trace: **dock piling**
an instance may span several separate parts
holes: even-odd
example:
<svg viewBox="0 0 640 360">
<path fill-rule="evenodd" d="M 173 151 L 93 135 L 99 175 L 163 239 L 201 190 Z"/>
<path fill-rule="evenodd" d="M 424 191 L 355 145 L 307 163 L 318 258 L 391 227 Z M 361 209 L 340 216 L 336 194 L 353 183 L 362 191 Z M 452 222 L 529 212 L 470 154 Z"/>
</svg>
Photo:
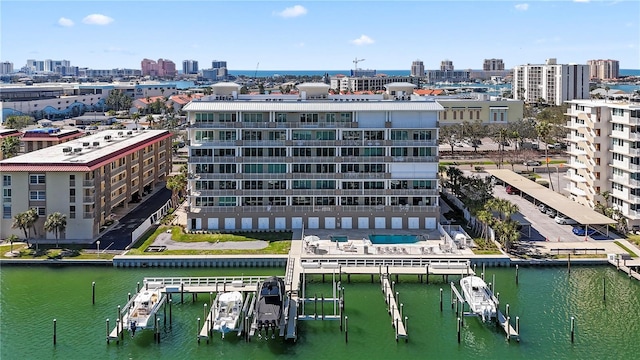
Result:
<svg viewBox="0 0 640 360">
<path fill-rule="evenodd" d="M 317 294 L 314 294 L 314 320 L 317 320 Z"/>
<path fill-rule="evenodd" d="M 116 319 L 116 343 L 119 343 L 119 339 L 120 323 L 120 319 L 118 319 L 120 318 Z"/>
<path fill-rule="evenodd" d="M 481 275 L 483 276 L 481 276 L 483 281 L 486 279 L 484 279 L 485 269 L 485 264 L 483 261 L 482 267 L 482 271 Z"/>
<path fill-rule="evenodd" d="M 496 301 L 497 299 L 499 304 L 499 299 L 500 293 L 498 293 L 500 292 L 496 293 Z"/>
<path fill-rule="evenodd" d="M 136 291 L 137 294 L 140 290 L 140 282 L 137 282 Z"/>
<path fill-rule="evenodd" d="M 510 318 L 507 314 L 506 319 L 507 340 L 510 341 L 511 336 L 510 332 L 511 328 L 510 323 Z"/>
<path fill-rule="evenodd" d="M 197 319 L 197 336 L 196 334 L 197 340 L 198 345 L 200 342 L 199 332 L 201 328 L 201 319 L 199 316 Z"/>
<path fill-rule="evenodd" d="M 400 305 L 400 318 L 404 317 L 403 316 L 403 306 L 404 306 L 402 302 Z"/>
<path fill-rule="evenodd" d="M 491 290 L 493 294 L 495 291 L 495 274 L 492 274 L 492 277 Z"/>
<path fill-rule="evenodd" d="M 57 319 L 53 319 L 53 345 L 55 346 L 57 342 Z"/>
<path fill-rule="evenodd" d="M 181 291 L 180 289 L 181 297 L 181 304 L 185 303 L 184 302 L 184 283 L 181 283 Z"/>
<path fill-rule="evenodd" d="M 461 341 L 461 320 L 459 316 L 457 319 L 457 342 L 460 343 Z"/>
<path fill-rule="evenodd" d="M 568 272 L 570 275 L 571 269 L 571 253 L 569 253 L 568 256 Z"/>
<path fill-rule="evenodd" d="M 321 294 L 321 320 L 324 320 L 325 319 L 324 308 L 324 296 L 325 295 Z"/>
<path fill-rule="evenodd" d="M 106 339 L 108 345 L 109 343 L 109 320 L 107 317 L 106 322 Z"/>
<path fill-rule="evenodd" d="M 160 329 L 160 325 L 159 323 L 160 321 L 161 320 L 156 317 L 156 328 L 157 336 L 156 334 L 157 342 L 159 345 L 161 341 L 160 337 L 161 337 Z"/>
<path fill-rule="evenodd" d="M 92 304 L 95 304 L 95 282 L 96 281 L 92 282 Z"/>
<path fill-rule="evenodd" d="M 510 308 L 509 304 L 506 304 L 505 315 L 507 317 L 509 317 L 509 306 Z"/>
<path fill-rule="evenodd" d="M 603 277 L 603 301 L 607 302 L 606 301 L 606 278 Z"/>
<path fill-rule="evenodd" d="M 206 302 L 203 306 L 203 315 L 204 313 L 203 318 L 205 318 L 206 320 L 207 316 L 207 304 Z"/>
<path fill-rule="evenodd" d="M 455 308 L 454 307 L 454 301 L 453 286 L 451 286 L 450 294 L 451 304 L 451 309 Z"/>
<path fill-rule="evenodd" d="M 440 303 L 440 310 L 442 313 L 443 309 L 443 290 L 444 289 L 440 288 L 440 299 L 439 297 Z"/>
<path fill-rule="evenodd" d="M 348 316 L 345 316 L 345 320 L 344 318 L 345 324 L 345 343 L 348 343 Z"/>
<path fill-rule="evenodd" d="M 129 291 L 128 296 L 128 301 L 132 300 L 131 299 L 131 294 Z"/>
<path fill-rule="evenodd" d="M 572 343 L 574 342 L 575 326 L 575 319 L 572 315 L 571 319 L 570 330 L 571 341 Z"/>
<path fill-rule="evenodd" d="M 171 328 L 172 326 L 172 298 L 169 298 L 169 322 Z"/>
<path fill-rule="evenodd" d="M 516 316 L 515 321 L 515 325 L 516 333 L 520 334 L 519 323 L 519 318 L 520 317 Z"/>
<path fill-rule="evenodd" d="M 519 278 L 518 271 L 519 267 L 517 263 L 515 266 L 515 282 L 517 286 L 519 282 Z"/>
</svg>

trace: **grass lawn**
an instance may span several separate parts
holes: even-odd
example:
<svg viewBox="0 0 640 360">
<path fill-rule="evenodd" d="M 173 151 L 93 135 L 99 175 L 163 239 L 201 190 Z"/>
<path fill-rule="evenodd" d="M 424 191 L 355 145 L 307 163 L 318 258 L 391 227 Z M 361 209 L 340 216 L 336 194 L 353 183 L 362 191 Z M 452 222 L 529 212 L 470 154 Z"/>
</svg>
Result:
<svg viewBox="0 0 640 360">
<path fill-rule="evenodd" d="M 627 240 L 632 243 L 636 245 L 636 246 L 640 246 L 640 235 L 632 234 L 628 234 L 627 236 Z"/>
<path fill-rule="evenodd" d="M 476 248 L 471 249 L 475 255 L 502 255 L 502 254 L 496 245 L 490 240 L 486 240 L 482 238 L 473 238 L 476 245 Z"/>
<path fill-rule="evenodd" d="M 175 226 L 171 227 L 161 226 L 152 232 L 150 231 L 141 238 L 128 253 L 132 255 L 239 255 L 244 254 L 248 255 L 261 254 L 288 254 L 291 246 L 291 242 L 292 232 L 288 231 L 278 232 L 249 232 L 227 233 L 203 234 L 185 234 L 181 227 Z M 158 235 L 167 231 L 171 229 L 173 240 L 179 242 L 207 242 L 250 241 L 260 240 L 270 242 L 266 248 L 257 250 L 168 250 L 161 252 L 145 252 L 144 250 L 151 246 Z"/>
<path fill-rule="evenodd" d="M 82 249 L 79 245 L 65 245 L 59 248 L 51 244 L 39 244 L 37 253 L 35 249 L 28 249 L 26 243 L 15 243 L 13 246 L 13 251 L 18 253 L 19 255 L 11 257 L 6 255 L 10 250 L 10 245 L 8 244 L 0 246 L 0 258 L 7 259 L 38 259 L 42 260 L 53 259 L 64 259 L 68 260 L 79 259 L 112 259 L 115 255 L 107 253 L 98 254 L 94 252 L 88 253 L 84 253 Z"/>
<path fill-rule="evenodd" d="M 618 241 L 614 241 L 614 243 L 626 251 L 632 257 L 638 257 L 638 255 L 633 251 Z"/>
</svg>

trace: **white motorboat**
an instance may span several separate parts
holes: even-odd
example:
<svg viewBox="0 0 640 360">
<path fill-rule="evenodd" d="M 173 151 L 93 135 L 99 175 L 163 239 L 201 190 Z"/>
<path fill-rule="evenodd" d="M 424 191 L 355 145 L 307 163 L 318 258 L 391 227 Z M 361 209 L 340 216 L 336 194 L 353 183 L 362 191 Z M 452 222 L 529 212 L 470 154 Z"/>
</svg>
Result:
<svg viewBox="0 0 640 360">
<path fill-rule="evenodd" d="M 497 311 L 498 301 L 494 296 L 492 292 L 482 278 L 475 276 L 469 276 L 461 278 L 460 283 L 465 300 L 473 313 L 481 317 L 483 322 L 493 319 L 497 317 Z"/>
<path fill-rule="evenodd" d="M 150 329 L 154 329 L 154 316 L 158 310 L 161 304 L 163 286 L 150 285 L 148 284 L 146 288 L 138 293 L 133 300 L 133 302 L 124 316 L 122 321 L 125 328 L 130 331 L 132 338 L 135 334 L 136 330 Z"/>
<path fill-rule="evenodd" d="M 226 292 L 221 294 L 216 300 L 214 307 L 214 315 L 213 330 L 221 332 L 223 338 L 226 333 L 232 331 L 237 330 L 241 311 L 243 303 L 243 297 L 241 293 L 237 291 L 232 292 Z"/>
</svg>

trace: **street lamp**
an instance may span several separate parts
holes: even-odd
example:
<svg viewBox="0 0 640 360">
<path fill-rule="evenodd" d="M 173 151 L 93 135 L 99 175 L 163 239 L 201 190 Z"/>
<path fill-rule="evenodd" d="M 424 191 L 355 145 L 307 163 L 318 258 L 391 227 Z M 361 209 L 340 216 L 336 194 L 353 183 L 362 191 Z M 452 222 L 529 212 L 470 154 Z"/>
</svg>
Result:
<svg viewBox="0 0 640 360">
<path fill-rule="evenodd" d="M 97 245 L 97 249 L 98 257 L 100 257 L 100 241 L 99 239 L 96 243 Z"/>
</svg>

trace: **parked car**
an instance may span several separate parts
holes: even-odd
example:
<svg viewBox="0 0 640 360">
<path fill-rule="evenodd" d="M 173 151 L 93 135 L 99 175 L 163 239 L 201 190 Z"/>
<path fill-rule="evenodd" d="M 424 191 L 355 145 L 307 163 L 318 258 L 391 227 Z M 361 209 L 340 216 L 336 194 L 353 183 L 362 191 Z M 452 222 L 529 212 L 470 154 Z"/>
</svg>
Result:
<svg viewBox="0 0 640 360">
<path fill-rule="evenodd" d="M 539 204 L 538 206 L 538 210 L 543 213 L 545 213 L 547 209 L 547 207 L 543 204 Z"/>
<path fill-rule="evenodd" d="M 556 210 L 555 210 L 551 208 L 547 208 L 545 212 L 548 216 L 554 218 L 557 214 Z"/>
<path fill-rule="evenodd" d="M 532 160 L 530 161 L 525 161 L 523 164 L 523 165 L 528 166 L 539 166 L 542 164 L 538 161 L 534 161 Z"/>
<path fill-rule="evenodd" d="M 570 225 L 574 225 L 578 223 L 574 220 L 562 214 L 558 214 L 554 219 L 556 223 L 564 225 L 566 224 Z"/>
<path fill-rule="evenodd" d="M 596 230 L 591 228 L 590 227 L 586 233 L 585 230 L 586 229 L 582 226 L 574 226 L 572 230 L 572 232 L 576 235 L 581 236 L 585 236 L 585 232 L 588 237 L 596 233 Z"/>
<path fill-rule="evenodd" d="M 515 189 L 517 188 L 510 186 L 512 185 L 508 185 L 506 188 L 507 195 L 508 194 L 516 194 L 518 193 L 518 189 Z"/>
</svg>

